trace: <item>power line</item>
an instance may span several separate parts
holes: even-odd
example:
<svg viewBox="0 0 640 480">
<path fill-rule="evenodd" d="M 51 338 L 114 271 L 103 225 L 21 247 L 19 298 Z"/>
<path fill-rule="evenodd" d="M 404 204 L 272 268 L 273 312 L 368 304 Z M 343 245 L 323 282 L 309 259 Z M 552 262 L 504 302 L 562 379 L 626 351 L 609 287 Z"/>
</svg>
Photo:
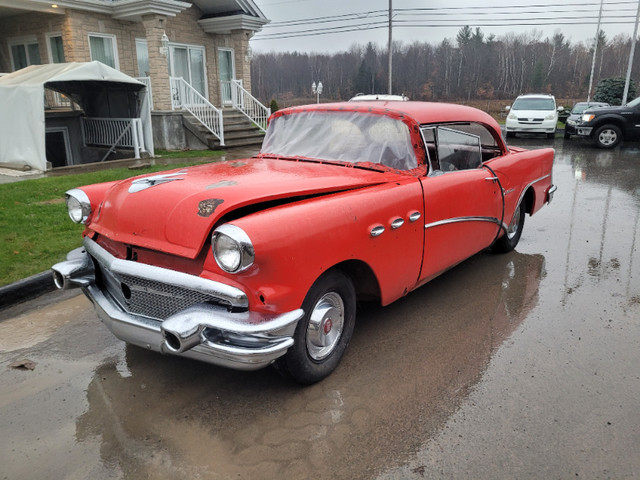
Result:
<svg viewBox="0 0 640 480">
<path fill-rule="evenodd" d="M 487 6 L 452 7 L 438 7 L 406 8 L 394 9 L 394 14 L 407 15 L 454 15 L 452 12 L 465 11 L 490 10 L 485 12 L 474 12 L 474 15 L 502 15 L 558 12 L 561 13 L 566 11 L 567 9 L 572 12 L 590 12 L 594 10 L 584 9 L 576 10 L 571 7 L 575 6 L 586 7 L 588 6 L 599 7 L 599 3 L 591 3 L 590 2 L 577 4 L 558 3 L 552 4 L 512 5 L 502 5 L 499 11 L 495 12 L 495 7 Z M 303 19 L 298 19 L 275 22 L 265 25 L 265 28 L 273 28 L 287 26 L 291 26 L 295 24 L 325 23 L 328 21 L 337 21 L 348 20 L 349 18 L 358 19 L 369 16 L 386 16 L 386 10 L 373 10 L 362 12 L 356 12 L 338 15 L 314 17 Z M 620 5 L 633 5 L 633 8 L 610 10 L 616 12 L 631 11 L 635 12 L 636 0 L 622 0 L 615 2 L 610 2 L 605 5 L 609 6 Z M 538 12 L 526 10 L 520 10 L 526 8 L 544 8 L 547 12 Z M 561 7 L 566 10 L 559 10 L 549 11 L 549 7 Z M 507 9 L 515 9 L 515 11 L 510 11 Z"/>
<path fill-rule="evenodd" d="M 459 28 L 470 26 L 481 28 L 494 27 L 523 27 L 577 25 L 593 25 L 597 23 L 594 17 L 534 17 L 521 22 L 519 18 L 509 18 L 494 22 L 477 22 L 472 19 L 468 20 L 439 20 L 439 22 L 457 22 L 455 23 L 409 23 L 413 20 L 396 20 L 393 25 L 399 28 Z M 342 33 L 378 29 L 388 26 L 386 20 L 377 22 L 368 22 L 346 25 L 338 25 L 331 27 L 283 32 L 265 33 L 260 32 L 253 39 L 254 41 L 265 40 L 271 40 Z M 627 16 L 609 16 L 609 20 L 605 20 L 600 23 L 611 25 L 633 24 L 634 20 L 629 20 Z"/>
</svg>

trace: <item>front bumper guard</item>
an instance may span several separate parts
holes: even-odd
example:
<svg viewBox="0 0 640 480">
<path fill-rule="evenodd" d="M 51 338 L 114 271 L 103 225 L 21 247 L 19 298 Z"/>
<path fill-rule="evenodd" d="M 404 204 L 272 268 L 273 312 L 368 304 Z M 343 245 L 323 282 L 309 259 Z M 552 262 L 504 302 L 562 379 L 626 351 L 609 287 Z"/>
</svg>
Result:
<svg viewBox="0 0 640 480">
<path fill-rule="evenodd" d="M 68 253 L 67 261 L 52 266 L 55 285 L 59 288 L 80 288 L 93 303 L 99 317 L 116 337 L 126 342 L 159 352 L 172 354 L 238 370 L 254 370 L 265 367 L 284 354 L 294 344 L 293 335 L 298 322 L 305 313 L 300 309 L 277 315 L 268 315 L 250 311 L 232 312 L 221 306 L 204 303 L 195 304 L 164 319 L 157 319 L 131 313 L 124 310 L 108 291 L 102 289 L 96 282 L 96 277 L 92 256 L 100 255 L 101 261 L 120 269 L 126 269 L 130 264 L 152 276 L 151 280 L 157 280 L 157 272 L 162 279 L 168 274 L 182 277 L 186 274 L 156 267 L 139 265 L 129 261 L 115 258 L 90 239 L 85 238 L 84 247 Z M 219 290 L 227 295 L 232 287 L 190 275 L 189 283 L 210 282 L 210 291 Z M 245 296 L 239 289 L 238 300 Z"/>
</svg>

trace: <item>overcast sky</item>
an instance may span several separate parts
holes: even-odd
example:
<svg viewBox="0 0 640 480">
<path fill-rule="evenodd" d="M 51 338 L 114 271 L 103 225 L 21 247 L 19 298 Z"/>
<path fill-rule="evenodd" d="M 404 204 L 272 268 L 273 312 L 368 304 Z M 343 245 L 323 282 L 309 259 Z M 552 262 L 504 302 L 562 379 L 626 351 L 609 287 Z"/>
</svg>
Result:
<svg viewBox="0 0 640 480">
<path fill-rule="evenodd" d="M 573 43 L 587 41 L 595 37 L 600 0 L 486 0 L 482 2 L 467 0 L 393 0 L 394 18 L 393 39 L 406 43 L 423 40 L 436 45 L 445 38 L 454 39 L 461 26 L 480 27 L 486 36 L 491 33 L 499 36 L 509 33 L 540 31 L 543 38 L 560 31 Z M 388 18 L 389 0 L 253 0 L 271 22 L 250 41 L 255 52 L 279 51 L 332 52 L 347 50 L 354 43 L 365 44 L 370 41 L 384 47 L 388 39 Z M 604 0 L 602 27 L 609 40 L 619 33 L 632 36 L 639 0 Z"/>
</svg>

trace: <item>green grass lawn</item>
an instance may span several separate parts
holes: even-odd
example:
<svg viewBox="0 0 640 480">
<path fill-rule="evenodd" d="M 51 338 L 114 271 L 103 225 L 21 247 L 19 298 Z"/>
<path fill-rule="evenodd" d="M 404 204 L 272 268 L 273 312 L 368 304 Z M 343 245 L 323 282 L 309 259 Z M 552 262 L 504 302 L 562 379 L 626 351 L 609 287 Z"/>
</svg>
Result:
<svg viewBox="0 0 640 480">
<path fill-rule="evenodd" d="M 0 286 L 10 283 L 47 270 L 54 264 L 65 259 L 67 252 L 80 246 L 83 225 L 75 224 L 69 219 L 64 198 L 64 192 L 75 187 L 90 184 L 123 179 L 138 175 L 182 167 L 202 162 L 187 161 L 183 163 L 156 165 L 140 169 L 117 168 L 95 172 L 43 178 L 0 185 Z M 188 156 L 181 152 L 180 158 Z M 197 157 L 208 156 L 201 153 Z M 215 157 L 223 154 L 216 152 Z"/>
</svg>

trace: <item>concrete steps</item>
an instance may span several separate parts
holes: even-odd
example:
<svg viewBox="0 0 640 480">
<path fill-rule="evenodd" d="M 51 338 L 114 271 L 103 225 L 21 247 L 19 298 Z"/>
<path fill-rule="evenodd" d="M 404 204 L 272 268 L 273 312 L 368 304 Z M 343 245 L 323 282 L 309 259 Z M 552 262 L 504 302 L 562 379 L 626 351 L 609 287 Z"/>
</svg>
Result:
<svg viewBox="0 0 640 480">
<path fill-rule="evenodd" d="M 240 112 L 230 109 L 225 109 L 223 112 L 223 119 L 225 146 L 221 147 L 218 139 L 194 117 L 187 113 L 183 113 L 183 125 L 188 130 L 210 149 L 214 150 L 223 149 L 227 150 L 233 148 L 258 147 L 262 144 L 264 133 Z"/>
</svg>

